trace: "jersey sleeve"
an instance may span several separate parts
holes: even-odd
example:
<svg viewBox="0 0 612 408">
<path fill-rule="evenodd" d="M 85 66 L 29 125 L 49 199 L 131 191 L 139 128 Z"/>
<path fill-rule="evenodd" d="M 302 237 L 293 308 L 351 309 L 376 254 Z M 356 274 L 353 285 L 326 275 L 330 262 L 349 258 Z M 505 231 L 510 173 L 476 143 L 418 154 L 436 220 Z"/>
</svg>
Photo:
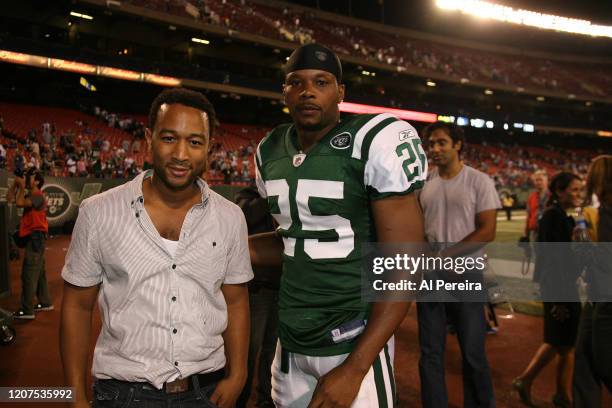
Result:
<svg viewBox="0 0 612 408">
<path fill-rule="evenodd" d="M 264 181 L 262 177 L 261 170 L 262 162 L 261 151 L 261 147 L 262 141 L 258 146 L 255 153 L 255 179 L 257 188 L 259 193 L 262 198 L 267 198 L 267 194 Z"/>
<path fill-rule="evenodd" d="M 389 124 L 377 132 L 373 137 L 369 148 L 365 166 L 364 183 L 369 192 L 371 199 L 379 199 L 394 195 L 400 195 L 407 194 L 422 188 L 427 177 L 427 159 L 417 132 L 408 122 L 398 120 Z"/>
</svg>

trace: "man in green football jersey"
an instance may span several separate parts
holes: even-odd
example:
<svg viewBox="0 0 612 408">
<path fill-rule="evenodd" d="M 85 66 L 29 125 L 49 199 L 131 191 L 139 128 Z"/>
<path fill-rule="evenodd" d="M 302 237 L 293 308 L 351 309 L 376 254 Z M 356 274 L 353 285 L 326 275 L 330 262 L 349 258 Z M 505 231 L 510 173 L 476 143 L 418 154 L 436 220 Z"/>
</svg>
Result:
<svg viewBox="0 0 612 408">
<path fill-rule="evenodd" d="M 393 374 L 393 334 L 404 318 L 410 305 L 409 301 L 367 303 L 361 297 L 362 244 L 368 242 L 419 243 L 424 241 L 422 214 L 414 192 L 422 187 L 427 174 L 426 158 L 417 133 L 412 126 L 390 114 L 358 115 L 340 121 L 339 104 L 345 95 L 340 60 L 330 49 L 310 43 L 295 50 L 287 62 L 283 94 L 294 123 L 279 126 L 263 139 L 256 152 L 257 182 L 262 197 L 267 197 L 271 212 L 280 226 L 276 232 L 254 236 L 250 240 L 251 259 L 254 265 L 283 264 L 279 301 L 279 341 L 272 369 L 272 396 L 277 407 L 351 407 L 355 408 L 393 407 L 395 402 L 395 386 Z"/>
</svg>

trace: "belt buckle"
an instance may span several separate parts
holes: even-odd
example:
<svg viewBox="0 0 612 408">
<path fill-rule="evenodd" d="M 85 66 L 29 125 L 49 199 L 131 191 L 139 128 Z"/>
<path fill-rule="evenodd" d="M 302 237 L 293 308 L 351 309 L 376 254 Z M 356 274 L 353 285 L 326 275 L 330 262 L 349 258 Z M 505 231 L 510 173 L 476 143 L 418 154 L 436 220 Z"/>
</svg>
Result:
<svg viewBox="0 0 612 408">
<path fill-rule="evenodd" d="M 164 384 L 164 391 L 169 394 L 188 391 L 189 385 L 189 378 L 185 378 L 181 379 L 178 379 L 171 382 L 168 382 Z"/>
</svg>

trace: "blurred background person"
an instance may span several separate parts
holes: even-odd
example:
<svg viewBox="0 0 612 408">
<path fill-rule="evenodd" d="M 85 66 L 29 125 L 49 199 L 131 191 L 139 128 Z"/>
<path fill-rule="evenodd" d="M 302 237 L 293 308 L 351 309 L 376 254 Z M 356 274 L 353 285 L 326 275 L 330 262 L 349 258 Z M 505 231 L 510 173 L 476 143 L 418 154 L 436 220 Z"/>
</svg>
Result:
<svg viewBox="0 0 612 408">
<path fill-rule="evenodd" d="M 548 205 L 539 222 L 537 237 L 538 243 L 534 280 L 540 284 L 540 289 L 544 303 L 544 341 L 520 376 L 514 379 L 512 385 L 518 392 L 522 402 L 528 406 L 534 406 L 531 397 L 531 389 L 533 382 L 544 368 L 557 356 L 556 377 L 556 392 L 552 399 L 555 407 L 569 407 L 571 403 L 571 383 L 573 368 L 573 350 L 576 339 L 579 317 L 581 308 L 576 285 L 579 269 L 572 254 L 567 251 L 559 251 L 560 247 L 547 243 L 571 242 L 575 221 L 569 213 L 583 203 L 583 183 L 577 175 L 567 172 L 560 172 L 553 178 L 548 188 L 550 196 Z M 568 299 L 574 300 L 571 302 L 559 302 Z"/>
<path fill-rule="evenodd" d="M 548 176 L 545 170 L 537 170 L 533 175 L 531 179 L 535 188 L 536 189 L 529 194 L 526 205 L 527 214 L 525 228 L 525 236 L 528 237 L 530 242 L 535 242 L 537 239 L 537 232 L 538 222 L 541 218 L 549 199 L 548 184 Z"/>
<path fill-rule="evenodd" d="M 22 175 L 16 174 L 15 180 L 8 193 L 7 198 L 8 202 L 15 202 L 16 206 L 24 209 L 18 233 L 18 240 L 25 249 L 21 277 L 22 284 L 21 307 L 12 316 L 17 319 L 33 320 L 35 316 L 34 312 L 54 310 L 49 292 L 45 269 L 45 241 L 48 230 L 48 223 L 46 215 L 46 200 L 41 189 L 44 183 L 44 179 L 41 173 L 33 169 Z M 34 295 L 36 295 L 39 303 L 34 304 Z"/>
<path fill-rule="evenodd" d="M 612 392 L 612 326 L 612 248 L 609 243 L 612 242 L 612 154 L 595 157 L 590 166 L 587 178 L 587 199 L 594 195 L 598 202 L 596 230 L 595 240 L 606 243 L 597 247 L 597 261 L 590 264 L 586 272 L 589 300 L 585 303 L 579 326 L 575 357 L 575 370 L 573 379 L 574 407 L 585 408 L 593 408 L 602 407 L 601 392 L 603 383 L 608 392 Z"/>
</svg>

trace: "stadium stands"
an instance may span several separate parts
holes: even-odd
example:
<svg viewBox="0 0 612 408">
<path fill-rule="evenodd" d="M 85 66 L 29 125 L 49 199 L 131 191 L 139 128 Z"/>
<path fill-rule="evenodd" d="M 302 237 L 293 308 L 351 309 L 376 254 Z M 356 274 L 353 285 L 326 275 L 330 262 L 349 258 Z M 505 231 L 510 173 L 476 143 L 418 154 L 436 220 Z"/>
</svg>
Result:
<svg viewBox="0 0 612 408">
<path fill-rule="evenodd" d="M 78 174 L 71 174 L 70 167 L 75 165 L 69 159 L 77 163 L 82 156 L 85 160 L 86 176 L 113 177 L 128 177 L 142 170 L 146 161 L 146 149 L 143 139 L 142 126 L 147 120 L 145 115 L 112 114 L 95 107 L 92 115 L 75 110 L 27 105 L 0 103 L 0 114 L 4 119 L 4 134 L 0 140 L 7 148 L 7 167 L 13 171 L 16 165 L 15 156 L 22 153 L 24 166 L 37 165 L 51 174 L 69 176 Z M 563 149 L 553 146 L 538 147 L 488 142 L 467 143 L 463 158 L 467 163 L 491 175 L 498 189 L 528 189 L 530 185 L 529 177 L 536 169 L 544 169 L 551 174 L 563 169 L 585 175 L 589 160 L 599 152 L 591 150 Z M 266 127 L 237 124 L 221 124 L 210 142 L 208 181 L 212 184 L 248 184 L 255 176 L 253 153 L 257 143 L 270 130 Z M 53 132 L 52 143 L 46 143 L 43 134 L 44 123 L 49 123 Z M 37 141 L 40 147 L 40 156 L 33 161 L 32 141 Z M 127 122 L 133 124 L 131 132 L 120 128 Z M 95 168 L 95 161 L 100 158 L 101 168 Z M 45 166 L 45 161 L 49 161 L 53 164 Z"/>
<path fill-rule="evenodd" d="M 303 43 L 313 40 L 326 44 L 339 53 L 389 65 L 395 70 L 409 69 L 424 76 L 436 74 L 457 82 L 466 81 L 485 83 L 506 88 L 523 88 L 527 90 L 597 98 L 612 98 L 612 76 L 609 64 L 571 62 L 507 54 L 439 43 L 361 27 L 358 20 L 351 26 L 335 21 L 331 24 L 313 12 L 299 12 L 294 10 L 276 8 L 242 0 L 220 0 L 208 1 L 160 0 L 150 1 L 130 0 L 132 4 L 181 16 L 193 20 L 194 16 L 187 11 L 189 4 L 199 10 L 200 19 L 207 23 L 220 25 L 235 30 L 293 43 Z"/>
</svg>

